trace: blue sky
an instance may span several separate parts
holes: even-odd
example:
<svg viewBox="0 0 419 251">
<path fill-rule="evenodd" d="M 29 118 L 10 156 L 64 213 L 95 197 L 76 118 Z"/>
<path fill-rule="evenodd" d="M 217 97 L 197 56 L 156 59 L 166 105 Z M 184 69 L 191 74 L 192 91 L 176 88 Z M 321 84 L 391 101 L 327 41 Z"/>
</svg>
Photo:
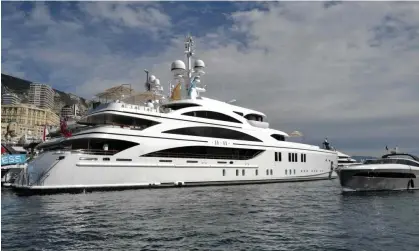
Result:
<svg viewBox="0 0 419 251">
<path fill-rule="evenodd" d="M 89 98 L 101 90 L 119 84 L 130 83 L 140 92 L 143 88 L 145 67 L 150 70 L 165 84 L 170 80 L 170 62 L 183 58 L 183 38 L 189 32 L 196 37 L 197 56 L 208 64 L 203 82 L 209 86 L 207 95 L 223 100 L 237 99 L 239 105 L 259 110 L 267 114 L 272 127 L 288 132 L 302 130 L 307 142 L 318 144 L 326 136 L 339 148 L 351 154 L 381 154 L 386 145 L 419 154 L 419 3 L 362 2 L 167 2 L 2 2 L 2 72 L 33 81 L 48 83 L 55 88 Z"/>
</svg>

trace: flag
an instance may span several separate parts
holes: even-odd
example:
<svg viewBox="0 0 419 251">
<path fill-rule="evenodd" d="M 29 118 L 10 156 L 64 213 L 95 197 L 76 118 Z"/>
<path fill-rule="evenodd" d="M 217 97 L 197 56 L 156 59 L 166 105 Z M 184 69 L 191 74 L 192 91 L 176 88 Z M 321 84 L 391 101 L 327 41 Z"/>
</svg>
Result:
<svg viewBox="0 0 419 251">
<path fill-rule="evenodd" d="M 62 118 L 64 119 L 61 119 L 60 124 L 60 129 L 61 133 L 65 136 L 64 137 L 68 138 L 66 137 L 70 137 L 72 136 L 71 132 L 67 129 L 67 126 L 66 119 Z"/>
<path fill-rule="evenodd" d="M 181 83 L 179 82 L 173 90 L 172 92 L 171 99 L 174 100 L 181 100 Z"/>
<path fill-rule="evenodd" d="M 387 145 L 386 148 L 387 152 L 389 150 Z"/>
<path fill-rule="evenodd" d="M 44 125 L 43 136 L 42 137 L 42 141 L 46 141 L 46 137 L 49 133 L 49 131 L 46 125 Z"/>
<path fill-rule="evenodd" d="M 187 88 L 188 92 L 188 97 L 191 97 L 191 95 L 193 88 L 196 88 L 196 78 L 195 78 L 193 79 L 192 79 L 190 84 Z"/>
</svg>

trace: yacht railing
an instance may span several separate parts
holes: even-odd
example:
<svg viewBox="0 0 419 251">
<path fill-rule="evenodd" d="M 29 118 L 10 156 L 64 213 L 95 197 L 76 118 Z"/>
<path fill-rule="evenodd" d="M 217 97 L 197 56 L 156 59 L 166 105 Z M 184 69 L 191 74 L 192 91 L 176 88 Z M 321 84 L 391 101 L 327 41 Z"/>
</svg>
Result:
<svg viewBox="0 0 419 251">
<path fill-rule="evenodd" d="M 163 108 L 160 106 L 153 107 L 149 107 L 145 105 L 139 105 L 126 103 L 117 101 L 107 103 L 103 103 L 96 107 L 88 111 L 88 115 L 99 110 L 105 109 L 106 108 L 119 109 L 123 110 L 127 109 L 131 112 L 145 112 L 164 113 L 168 113 L 172 112 L 172 109 L 168 108 Z"/>
</svg>

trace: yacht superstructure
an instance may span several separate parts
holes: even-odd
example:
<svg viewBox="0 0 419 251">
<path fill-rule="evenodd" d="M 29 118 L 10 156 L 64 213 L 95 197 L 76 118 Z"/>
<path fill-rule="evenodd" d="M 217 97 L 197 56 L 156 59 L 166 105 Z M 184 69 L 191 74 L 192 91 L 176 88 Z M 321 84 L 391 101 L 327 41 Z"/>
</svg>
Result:
<svg viewBox="0 0 419 251">
<path fill-rule="evenodd" d="M 338 168 L 345 166 L 349 166 L 355 164 L 359 164 L 359 162 L 358 161 L 354 159 L 350 156 L 339 151 L 337 152 L 338 156 Z"/>
<path fill-rule="evenodd" d="M 279 130 L 271 129 L 266 121 L 266 115 L 260 112 L 213 99 L 203 97 L 199 94 L 206 91 L 201 82 L 205 66 L 203 60 L 196 60 L 192 69 L 193 41 L 189 36 L 185 43 L 187 62 L 186 66 L 181 60 L 176 60 L 171 67 L 173 77 L 170 100 L 165 99 L 159 81 L 152 74 L 148 79 L 145 93 L 133 94 L 131 88 L 123 89 L 124 94 L 119 98 L 106 96 L 111 102 L 97 103 L 79 123 L 85 125 L 67 137 L 56 138 L 40 144 L 37 148 L 42 151 L 38 157 L 29 163 L 27 167 L 16 181 L 14 187 L 17 191 L 33 193 L 46 193 L 60 191 L 80 191 L 153 187 L 211 185 L 302 181 L 328 179 L 338 160 L 336 151 L 322 149 L 317 146 L 285 141 L 289 135 Z"/>
</svg>

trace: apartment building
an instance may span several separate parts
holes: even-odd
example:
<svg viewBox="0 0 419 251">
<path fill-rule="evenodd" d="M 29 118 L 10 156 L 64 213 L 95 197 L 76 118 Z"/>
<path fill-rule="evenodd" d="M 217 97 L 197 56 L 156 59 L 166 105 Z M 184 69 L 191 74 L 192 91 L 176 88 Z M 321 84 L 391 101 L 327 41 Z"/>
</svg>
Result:
<svg viewBox="0 0 419 251">
<path fill-rule="evenodd" d="M 43 129 L 45 125 L 50 126 L 59 126 L 60 121 L 59 116 L 49 109 L 44 109 L 37 107 L 33 105 L 23 104 L 19 104 L 15 105 L 1 105 L 1 134 L 3 135 L 6 133 L 7 127 L 10 123 L 15 122 L 13 126 L 14 128 L 13 130 L 17 137 L 20 137 L 26 134 L 41 138 L 43 133 Z"/>
<path fill-rule="evenodd" d="M 3 93 L 1 97 L 1 104 L 4 105 L 9 105 L 18 104 L 20 103 L 20 99 L 19 98 L 16 94 L 10 93 Z"/>
<path fill-rule="evenodd" d="M 55 93 L 51 86 L 44 84 L 35 83 L 31 83 L 30 87 L 29 96 L 29 103 L 43 109 L 53 109 L 54 107 L 54 95 Z"/>
</svg>

